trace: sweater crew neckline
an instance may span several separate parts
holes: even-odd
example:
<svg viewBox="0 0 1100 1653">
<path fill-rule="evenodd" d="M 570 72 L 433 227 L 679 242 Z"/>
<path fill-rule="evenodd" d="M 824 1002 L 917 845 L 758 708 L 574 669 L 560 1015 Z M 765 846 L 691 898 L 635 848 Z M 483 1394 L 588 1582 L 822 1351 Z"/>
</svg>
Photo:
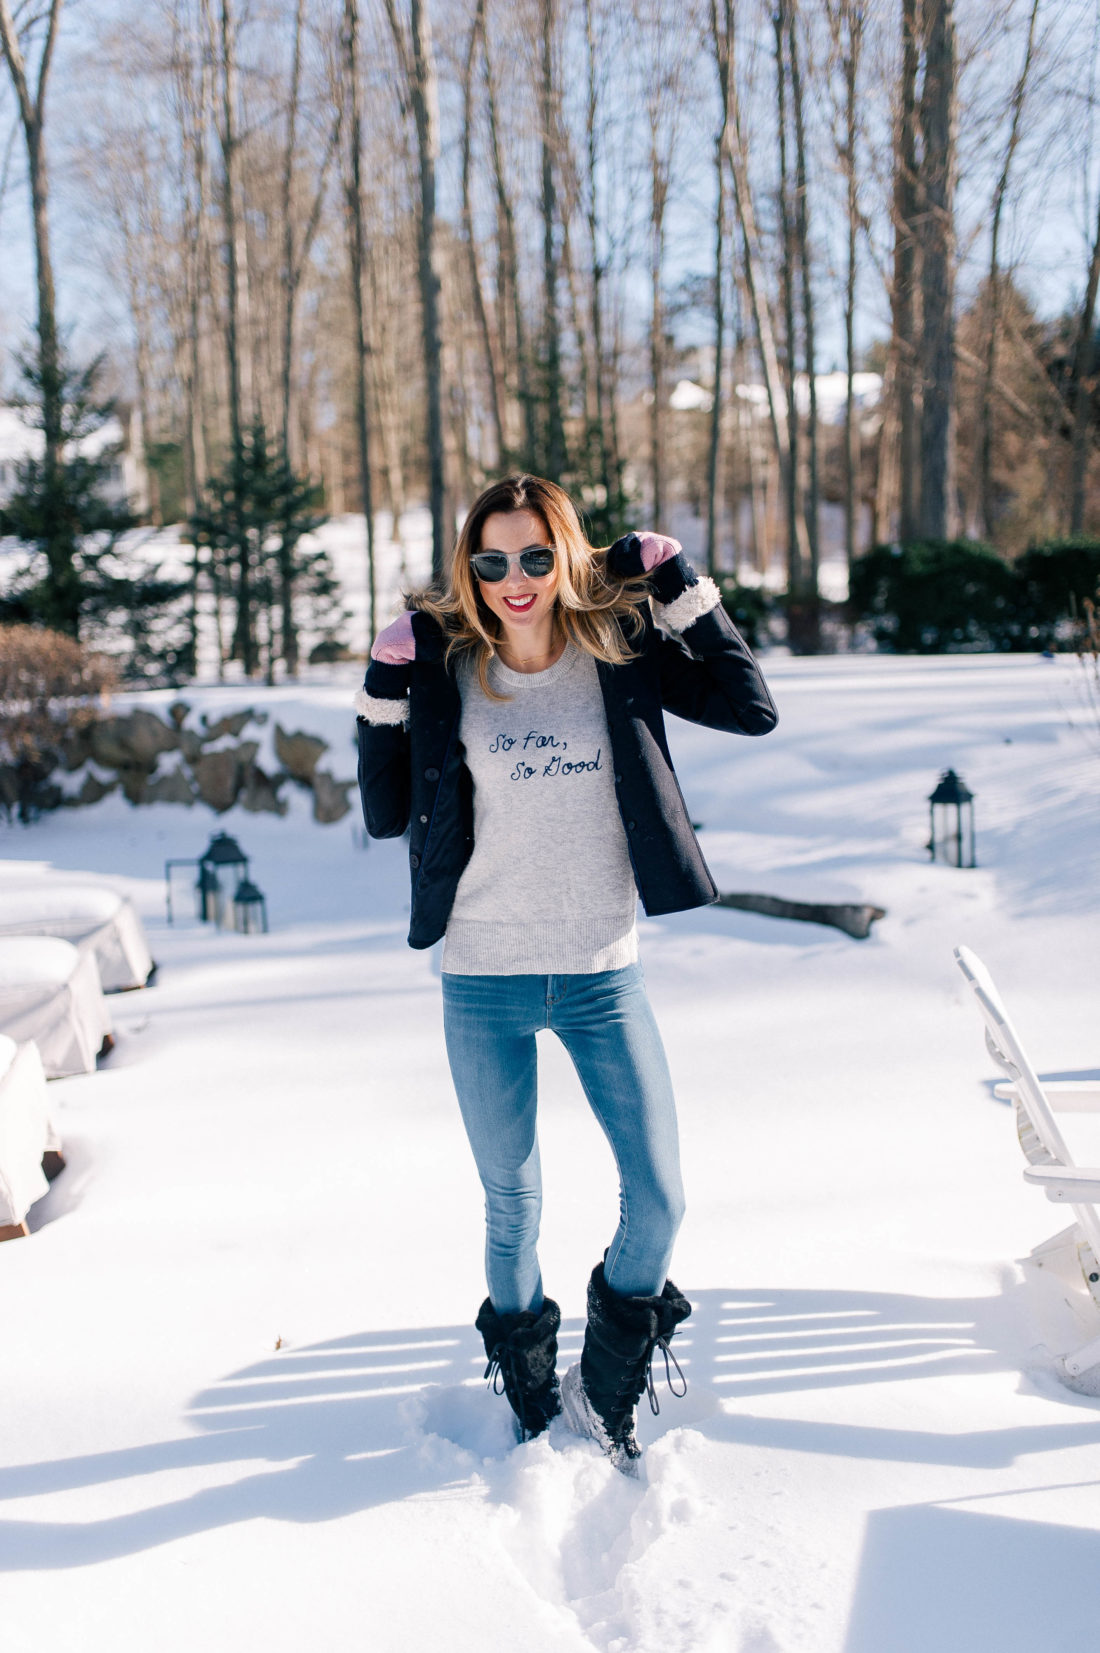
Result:
<svg viewBox="0 0 1100 1653">
<path fill-rule="evenodd" d="M 550 666 L 538 672 L 525 673 L 515 671 L 504 664 L 498 655 L 493 656 L 490 666 L 490 679 L 498 687 L 513 693 L 519 691 L 549 688 L 560 682 L 575 664 L 579 652 L 571 641 L 567 640 L 565 648 L 560 658 Z"/>
</svg>

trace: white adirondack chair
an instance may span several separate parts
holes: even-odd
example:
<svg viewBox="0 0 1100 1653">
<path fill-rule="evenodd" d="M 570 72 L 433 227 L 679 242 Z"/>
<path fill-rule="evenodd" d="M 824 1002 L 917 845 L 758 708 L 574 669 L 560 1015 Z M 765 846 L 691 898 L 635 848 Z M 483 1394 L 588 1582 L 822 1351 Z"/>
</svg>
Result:
<svg viewBox="0 0 1100 1653">
<path fill-rule="evenodd" d="M 1027 1162 L 1023 1172 L 1025 1181 L 1044 1189 L 1049 1200 L 1070 1207 L 1075 1220 L 1069 1227 L 1034 1248 L 1027 1259 L 1040 1267 L 1053 1261 L 1058 1253 L 1076 1254 L 1088 1295 L 1100 1312 L 1100 1168 L 1077 1167 L 1055 1119 L 1055 1112 L 1100 1112 L 1100 1081 L 1040 1082 L 1031 1065 L 986 966 L 968 947 L 960 946 L 954 949 L 957 963 L 973 991 L 985 1026 L 986 1045 L 991 1055 L 1008 1077 L 994 1087 L 996 1096 L 1014 1105 L 1018 1138 Z M 1099 1334 L 1061 1358 L 1066 1376 L 1073 1381 L 1100 1362 Z"/>
</svg>

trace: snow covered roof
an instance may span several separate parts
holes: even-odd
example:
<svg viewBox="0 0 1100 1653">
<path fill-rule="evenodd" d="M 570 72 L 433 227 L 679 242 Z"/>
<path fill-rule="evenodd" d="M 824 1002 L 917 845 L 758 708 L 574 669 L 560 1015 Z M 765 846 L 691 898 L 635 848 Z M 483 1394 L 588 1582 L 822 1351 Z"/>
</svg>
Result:
<svg viewBox="0 0 1100 1653">
<path fill-rule="evenodd" d="M 815 376 L 815 387 L 819 422 L 827 426 L 843 423 L 847 394 L 847 374 L 841 370 Z M 883 379 L 878 373 L 865 372 L 853 374 L 853 389 L 857 411 L 864 412 L 874 409 L 881 399 Z M 739 400 L 749 403 L 761 417 L 768 415 L 767 388 L 761 383 L 739 383 L 734 388 L 734 394 Z M 806 375 L 797 375 L 795 383 L 795 397 L 799 412 L 805 416 L 809 407 L 809 383 Z"/>
</svg>

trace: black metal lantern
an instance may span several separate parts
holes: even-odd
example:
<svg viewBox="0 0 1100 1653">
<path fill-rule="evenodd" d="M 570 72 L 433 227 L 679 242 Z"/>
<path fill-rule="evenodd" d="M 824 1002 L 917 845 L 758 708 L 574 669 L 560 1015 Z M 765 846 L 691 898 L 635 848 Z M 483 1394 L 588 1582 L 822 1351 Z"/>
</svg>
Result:
<svg viewBox="0 0 1100 1653">
<path fill-rule="evenodd" d="M 955 867 L 976 867 L 973 794 L 952 768 L 942 774 L 934 791 L 929 797 L 931 823 L 928 847 L 931 858 Z"/>
<path fill-rule="evenodd" d="M 262 893 L 254 883 L 246 878 L 240 881 L 235 892 L 233 905 L 234 915 L 234 928 L 242 934 L 268 933 L 268 924 L 265 899 Z"/>
<path fill-rule="evenodd" d="M 220 881 L 214 868 L 204 862 L 200 862 L 198 876 L 195 887 L 196 901 L 196 916 L 203 922 L 212 922 L 220 926 L 222 919 L 224 904 L 224 896 Z"/>
<path fill-rule="evenodd" d="M 242 888 L 256 893 L 246 897 L 245 905 L 255 905 L 257 896 L 262 907 L 263 897 L 248 880 L 249 860 L 233 837 L 225 833 L 218 833 L 212 837 L 203 855 L 196 859 L 173 858 L 165 861 L 166 913 L 168 923 L 173 923 L 172 892 L 172 869 L 181 866 L 198 866 L 198 875 L 195 885 L 196 915 L 201 922 L 212 922 L 221 929 L 227 917 L 226 888 L 236 886 L 233 911 L 228 914 L 235 928 L 243 928 L 239 921 L 236 904 Z M 265 908 L 262 913 L 262 929 L 267 929 Z M 226 875 L 227 885 L 222 884 L 221 873 Z M 250 924 L 249 929 L 258 929 L 260 924 Z"/>
<path fill-rule="evenodd" d="M 227 915 L 224 888 L 233 888 L 248 877 L 248 859 L 234 838 L 225 833 L 218 833 L 211 838 L 206 850 L 200 858 L 200 886 L 210 878 L 214 879 L 213 912 L 208 914 L 220 929 Z M 228 884 L 223 888 L 220 876 L 224 872 Z"/>
<path fill-rule="evenodd" d="M 207 865 L 224 870 L 229 874 L 236 872 L 238 881 L 247 876 L 248 859 L 234 838 L 223 832 L 213 836 L 206 850 L 200 858 L 200 866 Z"/>
</svg>

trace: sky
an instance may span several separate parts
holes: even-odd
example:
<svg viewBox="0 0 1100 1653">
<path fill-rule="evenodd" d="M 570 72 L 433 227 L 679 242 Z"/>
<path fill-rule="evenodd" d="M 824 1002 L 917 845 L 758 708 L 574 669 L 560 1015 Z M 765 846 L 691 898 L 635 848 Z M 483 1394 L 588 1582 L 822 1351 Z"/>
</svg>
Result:
<svg viewBox="0 0 1100 1653">
<path fill-rule="evenodd" d="M 1088 0 L 1040 0 L 1040 50 L 1033 95 L 1016 163 L 1016 184 L 1005 225 L 1004 255 L 1040 316 L 1052 316 L 1080 301 L 1100 179 L 1095 123 L 1100 11 Z M 78 355 L 126 354 L 129 336 L 124 299 L 90 245 L 87 220 L 69 158 L 78 151 L 79 135 L 66 111 L 66 93 L 80 86 L 88 51 L 105 16 L 133 10 L 132 0 L 70 0 L 63 15 L 50 99 L 51 222 L 61 315 Z M 964 59 L 961 98 L 963 110 L 958 206 L 961 304 L 975 291 L 987 262 L 989 202 L 1003 150 L 1004 132 L 989 112 L 1005 107 L 1021 59 L 1029 0 L 964 0 L 959 10 Z M 21 135 L 15 128 L 13 96 L 4 76 L 0 83 L 0 153 L 10 155 L 6 188 L 0 198 L 0 388 L 11 389 L 11 353 L 27 338 L 34 322 L 34 275 Z M 709 220 L 714 187 L 709 147 L 684 146 L 675 170 L 668 225 L 668 288 L 710 274 L 713 257 Z M 825 371 L 843 360 L 843 332 L 839 301 L 844 244 L 838 215 L 828 207 L 841 191 L 827 134 L 818 123 L 819 184 L 811 227 L 817 268 L 819 366 Z M 889 331 L 886 289 L 863 249 L 856 348 L 863 350 Z M 746 94 L 746 110 L 767 119 L 773 93 L 766 39 L 761 35 L 743 54 L 755 87 Z M 643 242 L 625 285 L 641 330 L 650 303 Z M 455 145 L 445 146 L 440 169 L 444 211 L 457 192 Z M 697 311 L 677 323 L 684 344 L 709 342 L 709 318 Z M 466 13 L 437 5 L 437 37 L 461 34 Z M 888 262 L 888 228 L 869 202 L 875 257 Z M 869 131 L 880 130 L 887 113 L 870 90 L 863 110 Z M 713 98 L 705 62 L 692 96 Z M 765 168 L 754 159 L 761 182 L 761 217 L 768 212 Z M 885 5 L 869 5 L 872 20 L 886 16 Z"/>
</svg>

